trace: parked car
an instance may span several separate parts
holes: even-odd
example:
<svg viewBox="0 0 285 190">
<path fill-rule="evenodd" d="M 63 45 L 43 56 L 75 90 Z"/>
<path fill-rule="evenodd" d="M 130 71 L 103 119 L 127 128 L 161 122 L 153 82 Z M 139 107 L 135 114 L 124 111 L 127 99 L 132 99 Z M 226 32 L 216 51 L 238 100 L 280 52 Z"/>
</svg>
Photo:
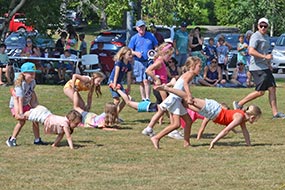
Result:
<svg viewBox="0 0 285 190">
<path fill-rule="evenodd" d="M 42 50 L 47 48 L 49 49 L 53 49 L 55 46 L 54 40 L 49 36 L 46 34 L 42 34 L 35 32 L 13 32 L 6 38 L 4 43 L 5 43 L 7 47 L 6 49 L 8 56 L 18 56 L 20 55 L 23 48 L 25 47 L 26 43 L 26 38 L 29 37 L 32 39 L 34 44 Z"/>
<path fill-rule="evenodd" d="M 81 29 L 86 27 L 87 26 L 87 22 L 85 18 L 83 18 L 81 13 L 77 13 L 76 11 L 72 10 L 67 10 L 66 13 L 66 21 L 65 25 L 72 24 L 72 26 L 76 29 Z"/>
<path fill-rule="evenodd" d="M 101 32 L 95 39 L 95 40 L 91 42 L 90 48 L 90 52 L 94 51 L 93 50 L 97 49 L 97 46 L 98 42 L 103 42 L 104 44 L 104 50 L 107 50 L 112 52 L 112 54 L 116 54 L 119 50 L 119 49 L 127 44 L 126 39 L 127 41 L 127 30 L 109 30 L 107 31 Z M 158 32 L 160 32 L 164 38 L 165 40 L 165 42 L 172 42 L 174 37 L 174 28 L 165 26 L 157 25 L 156 27 Z M 132 33 L 131 31 L 131 36 L 137 33 L 136 29 L 134 27 Z"/>
<path fill-rule="evenodd" d="M 269 51 L 269 53 L 271 53 L 274 47 L 276 42 L 278 39 L 278 37 L 274 36 L 272 37 L 270 37 L 270 46 L 271 44 Z"/>
<path fill-rule="evenodd" d="M 9 24 L 9 31 L 12 32 L 20 31 L 23 32 L 28 31 L 32 31 L 35 29 L 31 26 L 27 26 L 25 23 L 27 19 L 26 18 L 24 13 L 15 13 L 12 17 Z M 7 13 L 3 16 L 8 17 L 8 14 Z"/>
<path fill-rule="evenodd" d="M 272 51 L 273 59 L 271 60 L 271 64 L 274 73 L 277 73 L 279 69 L 282 69 L 284 73 L 285 69 L 285 33 L 281 35 L 278 38 Z"/>
</svg>

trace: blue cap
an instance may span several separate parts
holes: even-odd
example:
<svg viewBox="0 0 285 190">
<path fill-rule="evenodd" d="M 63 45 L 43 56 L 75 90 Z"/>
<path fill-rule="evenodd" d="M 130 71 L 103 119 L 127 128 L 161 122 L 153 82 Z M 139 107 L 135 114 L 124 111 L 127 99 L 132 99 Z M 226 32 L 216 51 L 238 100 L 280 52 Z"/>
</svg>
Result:
<svg viewBox="0 0 285 190">
<path fill-rule="evenodd" d="M 138 20 L 136 23 L 136 27 L 139 27 L 144 25 L 145 26 L 146 25 L 144 21 L 142 20 Z"/>
<path fill-rule="evenodd" d="M 187 27 L 187 24 L 184 20 L 181 24 L 181 27 Z"/>
<path fill-rule="evenodd" d="M 36 70 L 36 68 L 35 64 L 30 62 L 28 62 L 24 63 L 21 67 L 21 71 L 22 73 L 27 72 L 31 72 L 34 73 L 32 72 L 40 73 L 40 71 L 38 70 Z"/>
</svg>

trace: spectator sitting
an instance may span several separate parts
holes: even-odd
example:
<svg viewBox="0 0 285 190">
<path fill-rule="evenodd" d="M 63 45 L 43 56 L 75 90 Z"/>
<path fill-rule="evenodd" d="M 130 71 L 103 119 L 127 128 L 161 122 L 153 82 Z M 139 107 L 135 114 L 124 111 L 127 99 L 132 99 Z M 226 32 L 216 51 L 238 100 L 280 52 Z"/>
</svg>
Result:
<svg viewBox="0 0 285 190">
<path fill-rule="evenodd" d="M 58 65 L 58 71 L 59 83 L 63 83 L 65 82 L 65 78 L 66 70 L 71 70 L 73 75 L 75 67 L 75 66 L 73 61 L 60 61 Z M 61 59 L 77 59 L 77 56 L 73 54 L 71 54 L 70 50 L 67 49 L 63 52 L 65 53 L 60 56 Z"/>
<path fill-rule="evenodd" d="M 178 64 L 177 60 L 173 57 L 168 61 L 167 68 L 167 73 L 169 81 L 173 78 L 175 78 L 177 81 L 178 79 L 182 73 L 181 74 L 181 69 L 178 65 Z"/>
<path fill-rule="evenodd" d="M 81 42 L 80 47 L 79 51 L 80 49 L 80 56 L 88 54 L 87 53 L 87 44 L 85 40 L 85 34 L 83 33 L 79 35 L 79 39 Z"/>
<path fill-rule="evenodd" d="M 6 45 L 4 44 L 0 44 L 0 86 L 5 85 L 7 84 L 3 83 L 2 78 L 2 74 L 4 70 L 6 78 L 7 79 L 8 85 L 12 84 L 12 82 L 10 76 L 11 71 L 12 67 L 9 63 L 9 59 L 7 54 L 5 53 L 6 47 Z"/>
<path fill-rule="evenodd" d="M 221 87 L 221 84 L 225 84 L 226 82 L 222 77 L 222 71 L 220 67 L 218 66 L 217 61 L 216 59 L 212 59 L 211 62 L 211 64 L 206 66 L 204 69 L 204 72 L 203 79 L 199 79 L 199 83 L 205 86 L 216 87 Z"/>
<path fill-rule="evenodd" d="M 239 62 L 238 61 L 237 66 L 234 71 L 232 76 L 231 83 L 235 84 L 238 87 L 253 87 L 254 85 L 254 84 L 250 79 L 250 73 L 245 69 L 245 65 L 241 62 Z"/>
<path fill-rule="evenodd" d="M 112 56 L 112 55 L 111 51 L 110 51 L 103 49 L 104 47 L 104 43 L 102 42 L 97 42 L 97 49 L 92 50 L 91 49 L 90 54 L 97 54 L 99 56 Z"/>
</svg>

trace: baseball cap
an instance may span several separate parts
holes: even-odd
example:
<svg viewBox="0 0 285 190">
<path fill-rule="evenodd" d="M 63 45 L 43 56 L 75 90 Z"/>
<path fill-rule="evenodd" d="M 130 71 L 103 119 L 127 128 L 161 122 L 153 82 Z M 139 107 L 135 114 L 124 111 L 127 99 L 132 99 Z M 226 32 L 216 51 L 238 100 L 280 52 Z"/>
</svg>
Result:
<svg viewBox="0 0 285 190">
<path fill-rule="evenodd" d="M 260 18 L 258 21 L 258 25 L 259 24 L 263 22 L 267 24 L 268 26 L 269 24 L 269 23 L 268 19 L 263 17 L 264 18 Z"/>
<path fill-rule="evenodd" d="M 35 64 L 30 62 L 28 62 L 24 63 L 21 67 L 21 71 L 22 73 L 27 72 L 33 72 L 40 73 L 40 71 L 38 70 L 36 70 L 36 68 Z"/>
<path fill-rule="evenodd" d="M 138 20 L 136 23 L 136 27 L 140 27 L 141 26 L 146 25 L 144 21 L 142 20 Z"/>
<path fill-rule="evenodd" d="M 184 21 L 183 21 L 180 26 L 183 27 L 187 27 L 187 23 Z"/>
</svg>

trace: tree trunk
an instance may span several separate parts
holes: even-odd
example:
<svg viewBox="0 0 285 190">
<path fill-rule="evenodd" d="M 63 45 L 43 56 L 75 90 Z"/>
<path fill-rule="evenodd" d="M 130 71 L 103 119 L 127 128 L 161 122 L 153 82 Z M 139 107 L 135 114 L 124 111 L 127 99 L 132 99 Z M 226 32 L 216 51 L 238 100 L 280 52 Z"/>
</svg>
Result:
<svg viewBox="0 0 285 190">
<path fill-rule="evenodd" d="M 107 29 L 108 28 L 107 23 L 107 17 L 105 12 L 103 11 L 105 10 L 101 10 L 100 19 L 100 28 L 103 29 Z"/>
</svg>

